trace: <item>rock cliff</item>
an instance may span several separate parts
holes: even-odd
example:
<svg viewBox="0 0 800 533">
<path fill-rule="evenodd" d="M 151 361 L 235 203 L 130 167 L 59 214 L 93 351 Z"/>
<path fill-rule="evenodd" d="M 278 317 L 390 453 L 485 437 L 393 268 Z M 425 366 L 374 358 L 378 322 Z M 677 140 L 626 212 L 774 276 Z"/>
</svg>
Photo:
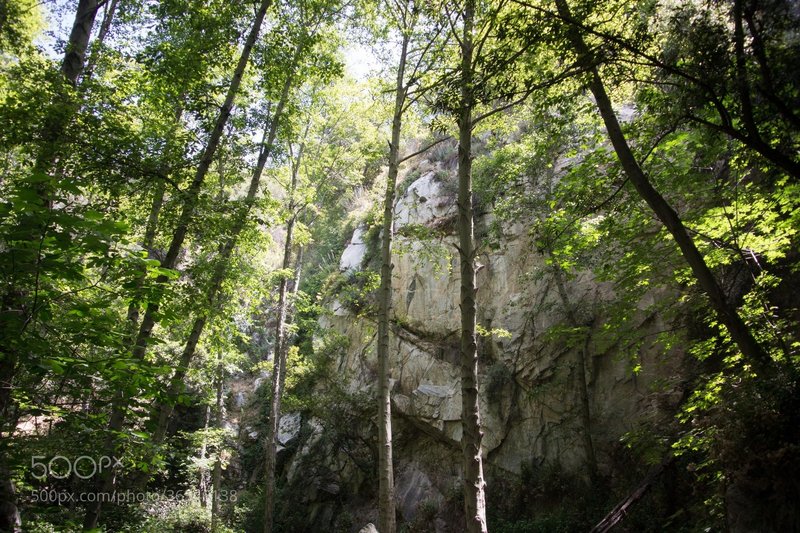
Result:
<svg viewBox="0 0 800 533">
<path fill-rule="evenodd" d="M 491 247 L 482 248 L 478 260 L 478 322 L 486 334 L 480 338 L 480 404 L 484 435 L 483 440 L 490 499 L 493 480 L 519 475 L 526 465 L 558 464 L 563 470 L 583 475 L 587 470 L 587 433 L 595 449 L 599 471 L 607 472 L 621 436 L 641 422 L 666 415 L 676 403 L 681 392 L 669 378 L 678 374 L 679 357 L 658 355 L 663 351 L 648 345 L 632 354 L 618 346 L 596 343 L 592 334 L 605 326 L 597 304 L 609 296 L 611 288 L 593 280 L 589 273 L 582 273 L 559 280 L 543 255 L 536 251 L 524 220 L 501 228 L 502 237 Z M 396 204 L 396 235 L 393 275 L 393 334 L 391 346 L 391 373 L 395 434 L 395 461 L 398 510 L 408 522 L 456 500 L 460 465 L 461 411 L 458 359 L 459 319 L 459 287 L 458 256 L 454 245 L 455 191 L 448 173 L 424 161 L 420 167 L 427 168 L 400 196 Z M 331 313 L 322 318 L 322 325 L 348 338 L 335 363 L 350 392 L 374 392 L 377 373 L 375 323 L 337 300 L 330 303 Z M 373 260 L 366 227 L 358 227 L 342 256 L 339 268 L 352 275 Z M 553 332 L 568 321 L 567 308 L 588 334 L 579 345 Z M 641 329 L 654 332 L 664 327 L 660 319 L 642 312 Z M 492 222 L 492 214 L 484 211 L 476 222 L 478 235 Z M 440 511 L 434 521 L 439 531 L 448 529 Z M 586 392 L 582 397 L 580 372 L 584 372 Z"/>
</svg>

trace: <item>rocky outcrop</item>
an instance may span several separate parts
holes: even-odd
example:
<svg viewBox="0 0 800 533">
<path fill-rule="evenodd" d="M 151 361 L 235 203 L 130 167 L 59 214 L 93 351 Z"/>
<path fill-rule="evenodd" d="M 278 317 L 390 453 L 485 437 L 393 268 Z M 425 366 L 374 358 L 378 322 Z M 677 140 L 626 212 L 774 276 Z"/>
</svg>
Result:
<svg viewBox="0 0 800 533">
<path fill-rule="evenodd" d="M 681 392 L 668 378 L 677 374 L 678 358 L 661 358 L 661 350 L 646 346 L 633 353 L 623 353 L 619 346 L 596 342 L 593 333 L 605 327 L 599 304 L 610 296 L 610 288 L 594 280 L 589 273 L 578 273 L 565 287 L 569 303 L 590 334 L 580 347 L 553 333 L 555 326 L 566 323 L 566 306 L 543 256 L 536 252 L 523 220 L 503 227 L 498 246 L 480 252 L 477 280 L 478 322 L 487 334 L 480 339 L 480 404 L 484 433 L 483 444 L 490 484 L 492 472 L 519 473 L 523 464 L 551 462 L 574 472 L 585 471 L 586 454 L 581 437 L 584 428 L 580 413 L 577 351 L 582 348 L 588 359 L 585 374 L 589 392 L 591 431 L 601 470 L 608 468 L 610 453 L 622 434 L 634 428 L 640 420 L 657 417 L 677 401 Z M 425 502 L 440 505 L 458 477 L 461 430 L 460 418 L 461 404 L 458 361 L 459 313 L 458 257 L 452 225 L 455 214 L 454 190 L 446 173 L 434 169 L 421 175 L 398 200 L 396 207 L 396 240 L 393 275 L 394 316 L 391 349 L 392 399 L 396 419 L 395 456 L 398 508 L 408 522 Z M 337 365 L 352 391 L 372 390 L 376 374 L 375 325 L 334 301 L 322 324 L 349 338 L 349 347 L 342 351 Z M 352 272 L 369 255 L 363 243 L 365 231 L 359 227 L 342 257 L 341 269 Z M 641 312 L 642 329 L 655 332 L 664 327 L 659 318 Z M 479 232 L 493 221 L 489 212 L 477 220 Z M 637 372 L 632 371 L 631 356 L 636 360 Z"/>
</svg>

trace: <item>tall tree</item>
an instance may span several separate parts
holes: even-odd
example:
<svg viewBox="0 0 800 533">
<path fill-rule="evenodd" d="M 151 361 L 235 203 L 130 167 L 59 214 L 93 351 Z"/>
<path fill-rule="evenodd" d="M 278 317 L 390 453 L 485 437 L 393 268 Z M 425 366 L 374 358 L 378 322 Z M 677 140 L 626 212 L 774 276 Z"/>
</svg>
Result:
<svg viewBox="0 0 800 533">
<path fill-rule="evenodd" d="M 67 81 L 74 86 L 78 84 L 78 78 L 83 72 L 86 62 L 86 55 L 92 30 L 100 4 L 97 0 L 79 0 L 76 14 L 69 40 L 66 47 L 65 56 L 62 66 L 62 71 Z"/>
<path fill-rule="evenodd" d="M 216 533 L 218 525 L 221 499 L 222 471 L 222 462 L 220 450 L 217 448 L 212 475 L 212 496 L 211 519 L 211 529 L 212 533 Z M 221 351 L 217 361 L 217 370 L 215 378 L 216 399 L 215 404 L 214 417 L 216 429 L 221 430 L 224 425 L 224 404 L 223 399 L 224 375 L 224 368 Z"/>
<path fill-rule="evenodd" d="M 410 11 L 411 1 L 402 6 L 403 11 L 397 14 L 400 25 L 401 45 L 396 77 L 394 109 L 392 118 L 391 139 L 389 143 L 388 169 L 384 199 L 384 207 L 381 234 L 381 258 L 380 285 L 378 295 L 378 333 L 377 346 L 378 368 L 378 405 L 379 461 L 378 467 L 379 485 L 378 507 L 379 515 L 379 531 L 394 533 L 396 527 L 395 520 L 394 485 L 392 447 L 391 394 L 389 378 L 389 351 L 390 341 L 389 332 L 392 292 L 392 244 L 394 228 L 394 203 L 399 167 L 402 121 L 408 87 L 405 77 L 406 64 L 413 26 L 410 19 L 414 16 Z"/>
<path fill-rule="evenodd" d="M 8 463 L 8 438 L 14 432 L 18 414 L 11 415 L 15 408 L 13 394 L 15 378 L 21 365 L 20 338 L 37 313 L 38 309 L 36 296 L 30 308 L 25 301 L 25 294 L 31 287 L 15 286 L 11 280 L 4 283 L 0 295 L 0 389 L 0 477 L 0 526 L 16 533 L 22 525 L 15 501 L 16 497 L 11 475 L 11 467 Z M 77 108 L 75 96 L 63 82 L 74 87 L 84 69 L 86 51 L 97 11 L 96 0 L 80 0 L 77 7 L 70 36 L 67 42 L 62 67 L 63 80 L 55 80 L 55 91 L 64 99 L 50 104 L 40 136 L 41 140 L 37 149 L 33 175 L 48 176 L 61 147 L 62 137 Z M 47 235 L 50 223 L 49 209 L 53 203 L 52 193 L 44 183 L 50 180 L 41 180 L 34 186 L 40 203 L 34 214 L 21 216 L 20 223 L 15 232 L 22 232 L 34 247 L 38 244 L 40 250 Z M 0 9 L 0 42 L 10 36 L 15 47 L 25 30 L 13 27 L 10 31 L 4 27 L 12 14 L 11 24 L 23 26 L 22 8 L 10 8 L 4 1 Z M 37 253 L 36 265 L 26 265 L 27 269 L 38 270 L 41 266 L 41 254 Z M 35 5 L 23 6 L 25 10 L 34 11 Z M 37 272 L 34 284 L 39 284 Z"/>
<path fill-rule="evenodd" d="M 593 4 L 585 16 L 566 19 L 557 8 L 555 12 L 529 0 L 512 0 L 517 4 L 528 7 L 548 19 L 557 19 L 575 28 L 582 36 L 600 39 L 606 48 L 595 52 L 595 59 L 640 70 L 635 76 L 637 83 L 651 84 L 662 92 L 650 102 L 650 112 L 669 121 L 673 130 L 690 124 L 729 136 L 758 156 L 796 179 L 800 178 L 800 162 L 797 157 L 797 134 L 800 129 L 800 115 L 794 90 L 798 82 L 796 73 L 786 67 L 795 57 L 785 36 L 798 21 L 798 14 L 784 1 L 765 3 L 742 1 L 711 5 L 682 3 L 656 10 L 645 8 L 627 24 L 598 24 L 591 21 L 591 13 L 603 7 Z"/>
<path fill-rule="evenodd" d="M 476 248 L 475 244 L 472 181 L 472 150 L 473 110 L 475 103 L 474 54 L 475 0 L 465 0 L 462 15 L 462 29 L 459 41 L 461 56 L 458 82 L 460 94 L 458 104 L 458 174 L 457 217 L 458 247 L 460 263 L 460 299 L 461 321 L 460 354 L 462 406 L 462 441 L 464 480 L 464 499 L 466 530 L 470 533 L 487 533 L 485 489 L 481 446 L 483 433 L 481 428 L 478 392 L 478 359 L 476 325 Z"/>
<path fill-rule="evenodd" d="M 587 380 L 588 363 L 590 359 L 588 348 L 591 337 L 587 331 L 586 337 L 575 351 L 575 363 L 573 369 L 579 406 L 580 429 L 586 464 L 590 481 L 595 482 L 598 478 L 598 468 L 594 442 L 592 436 L 592 427 L 591 404 Z M 577 329 L 581 327 L 576 311 L 567 290 L 565 273 L 562 267 L 553 257 L 552 251 L 548 250 L 549 257 L 553 262 L 552 273 L 560 299 L 570 327 Z"/>
<path fill-rule="evenodd" d="M 698 283 L 706 294 L 713 310 L 747 360 L 763 375 L 769 375 L 771 364 L 769 356 L 753 335 L 739 314 L 735 306 L 727 298 L 677 213 L 653 186 L 634 155 L 620 126 L 604 84 L 597 68 L 597 59 L 583 38 L 578 27 L 568 23 L 565 28 L 566 35 L 581 63 L 586 67 L 588 74 L 588 84 L 606 128 L 607 133 L 622 167 L 639 194 L 647 203 L 675 240 Z M 559 16 L 566 21 L 573 21 L 567 0 L 556 0 Z"/>
<path fill-rule="evenodd" d="M 288 192 L 284 248 L 278 292 L 277 313 L 275 329 L 273 355 L 272 390 L 265 443 L 266 454 L 265 461 L 265 505 L 263 525 L 263 533 L 272 533 L 274 518 L 275 484 L 275 470 L 277 447 L 276 439 L 280 420 L 281 404 L 286 372 L 286 359 L 288 351 L 286 333 L 287 318 L 289 303 L 289 272 L 292 272 L 292 262 L 294 242 L 294 233 L 300 205 L 297 196 L 298 182 L 308 128 L 308 124 L 296 156 L 291 164 L 291 182 Z M 293 271 L 299 270 L 299 255 L 298 262 Z"/>
<path fill-rule="evenodd" d="M 442 52 L 435 45 L 441 34 L 441 28 L 432 20 L 423 20 L 423 7 L 411 0 L 388 6 L 392 16 L 390 32 L 397 32 L 400 44 L 394 88 L 394 103 L 392 115 L 388 160 L 388 168 L 383 203 L 383 215 L 381 223 L 380 266 L 380 283 L 377 296 L 378 308 L 377 356 L 378 364 L 379 491 L 378 498 L 379 522 L 378 526 L 380 531 L 394 532 L 396 528 L 393 473 L 390 371 L 390 326 L 392 311 L 392 246 L 394 234 L 394 206 L 400 165 L 405 161 L 431 148 L 437 141 L 409 155 L 401 157 L 403 118 L 413 104 L 425 94 L 426 89 L 422 80 L 431 67 L 431 56 Z M 430 28 L 420 28 L 428 22 Z"/>
<path fill-rule="evenodd" d="M 167 269 L 173 269 L 186 236 L 196 208 L 201 188 L 213 160 L 231 111 L 249 61 L 251 52 L 258 38 L 266 13 L 272 2 L 271 0 L 262 0 L 234 71 L 225 99 L 204 149 L 194 177 L 184 197 L 182 210 L 169 247 L 161 267 Z M 116 448 L 116 434 L 123 428 L 127 404 L 130 399 L 119 394 L 112 407 L 112 411 L 108 426 L 108 435 L 104 448 L 109 457 L 115 454 Z M 148 303 L 132 352 L 133 357 L 140 360 L 144 358 L 147 342 L 155 325 L 159 302 L 155 300 Z M 87 507 L 83 528 L 90 530 L 96 528 L 102 504 L 99 500 Z M 99 478 L 98 487 L 100 492 L 110 492 L 114 482 L 114 471 L 108 468 Z M 156 280 L 163 285 L 170 278 L 163 274 Z"/>
</svg>

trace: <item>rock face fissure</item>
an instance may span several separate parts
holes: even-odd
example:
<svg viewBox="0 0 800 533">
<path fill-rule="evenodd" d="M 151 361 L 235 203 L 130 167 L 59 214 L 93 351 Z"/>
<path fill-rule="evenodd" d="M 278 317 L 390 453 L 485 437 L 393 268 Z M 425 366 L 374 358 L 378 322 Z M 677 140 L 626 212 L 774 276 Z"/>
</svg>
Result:
<svg viewBox="0 0 800 533">
<path fill-rule="evenodd" d="M 477 276 L 478 323 L 486 329 L 496 328 L 508 333 L 483 335 L 480 344 L 480 401 L 484 435 L 483 448 L 491 481 L 491 471 L 519 474 L 524 464 L 552 462 L 569 471 L 582 472 L 585 464 L 575 359 L 576 350 L 583 349 L 589 359 L 585 369 L 592 419 L 591 429 L 600 469 L 608 468 L 612 446 L 641 420 L 666 415 L 680 395 L 677 384 L 663 382 L 678 373 L 679 357 L 661 358 L 658 348 L 646 346 L 634 354 L 642 371 L 632 373 L 629 353 L 625 358 L 607 347 L 596 346 L 594 332 L 604 325 L 597 303 L 609 298 L 611 290 L 585 273 L 578 273 L 565 285 L 572 307 L 590 324 L 585 342 L 574 343 L 551 332 L 567 323 L 563 302 L 542 255 L 536 253 L 523 221 L 510 225 L 503 225 L 499 245 L 482 251 Z M 446 179 L 431 171 L 414 181 L 396 203 L 396 251 L 393 259 L 394 315 L 390 358 L 393 411 L 396 417 L 395 455 L 398 507 L 406 520 L 412 520 L 422 506 L 438 504 L 458 481 L 461 404 L 458 359 L 459 312 L 456 237 L 441 223 L 455 214 L 454 198 Z M 377 367 L 373 322 L 354 315 L 335 300 L 329 304 L 332 313 L 320 319 L 322 324 L 350 340 L 337 363 L 350 391 L 373 391 Z M 351 272 L 363 268 L 365 227 L 357 228 L 339 263 L 343 272 Z M 416 226 L 442 229 L 430 240 L 421 240 L 402 229 Z M 657 316 L 644 321 L 647 302 L 641 302 L 643 329 L 654 332 L 666 328 Z M 487 228 L 493 221 L 490 213 L 482 215 L 479 224 Z"/>
</svg>

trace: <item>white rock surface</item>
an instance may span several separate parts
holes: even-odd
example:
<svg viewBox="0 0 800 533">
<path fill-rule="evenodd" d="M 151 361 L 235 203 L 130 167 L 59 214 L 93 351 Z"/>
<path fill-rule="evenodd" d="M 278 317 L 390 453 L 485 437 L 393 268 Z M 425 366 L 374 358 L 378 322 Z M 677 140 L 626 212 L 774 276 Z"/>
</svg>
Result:
<svg viewBox="0 0 800 533">
<path fill-rule="evenodd" d="M 363 226 L 358 226 L 355 230 L 341 257 L 339 266 L 341 271 L 354 271 L 359 269 L 367 251 L 367 246 L 364 241 L 364 237 L 367 229 Z"/>
<path fill-rule="evenodd" d="M 279 422 L 277 439 L 280 445 L 285 446 L 287 445 L 299 435 L 302 421 L 300 413 L 290 413 L 282 416 Z"/>
<path fill-rule="evenodd" d="M 398 229 L 409 224 L 423 224 L 455 215 L 456 211 L 455 199 L 452 194 L 445 191 L 442 180 L 437 177 L 435 172 L 431 171 L 424 174 L 410 185 L 405 193 L 399 198 L 395 207 L 395 227 Z"/>
</svg>

